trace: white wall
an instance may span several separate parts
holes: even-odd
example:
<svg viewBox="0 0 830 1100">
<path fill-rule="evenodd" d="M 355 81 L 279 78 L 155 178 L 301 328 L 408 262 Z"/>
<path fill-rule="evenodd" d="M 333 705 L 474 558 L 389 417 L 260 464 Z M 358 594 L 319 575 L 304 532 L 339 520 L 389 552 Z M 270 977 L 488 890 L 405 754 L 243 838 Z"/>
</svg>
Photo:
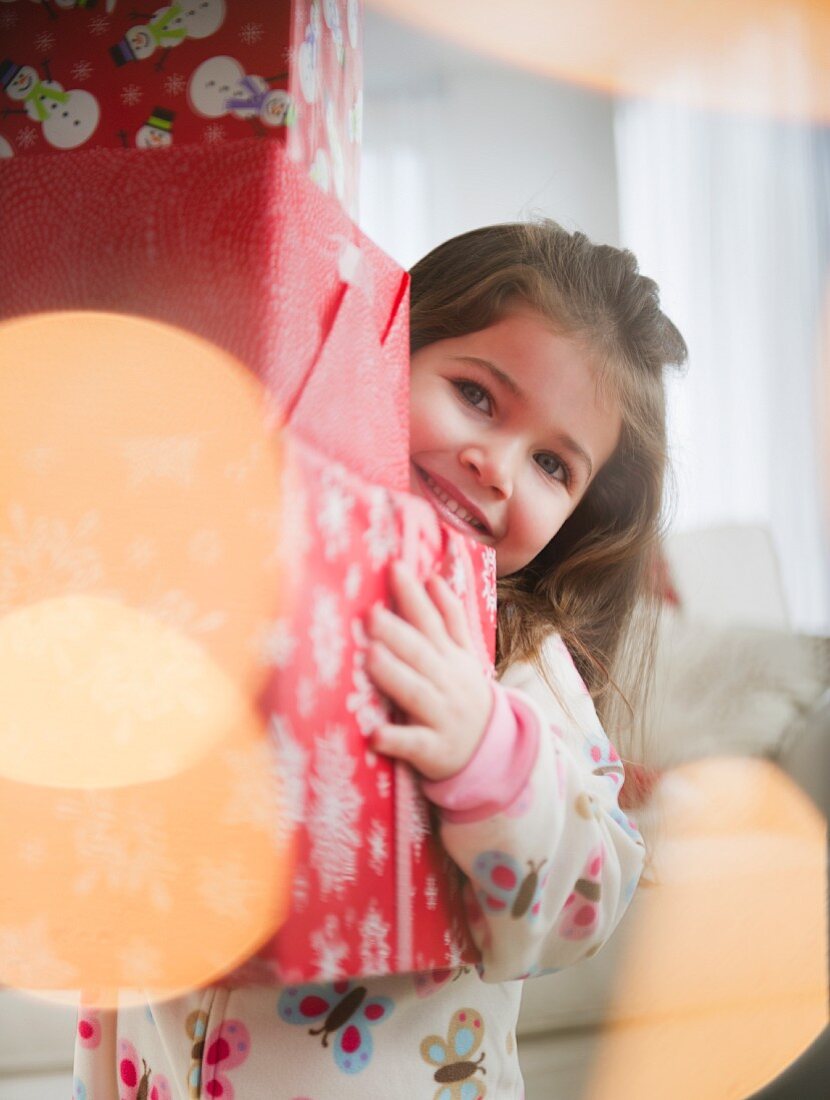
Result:
<svg viewBox="0 0 830 1100">
<path fill-rule="evenodd" d="M 365 40 L 365 96 L 360 223 L 367 233 L 406 267 L 431 248 L 453 235 L 484 224 L 520 219 L 539 212 L 601 241 L 616 244 L 619 238 L 612 101 L 601 95 L 525 73 L 436 40 L 367 10 Z"/>
</svg>

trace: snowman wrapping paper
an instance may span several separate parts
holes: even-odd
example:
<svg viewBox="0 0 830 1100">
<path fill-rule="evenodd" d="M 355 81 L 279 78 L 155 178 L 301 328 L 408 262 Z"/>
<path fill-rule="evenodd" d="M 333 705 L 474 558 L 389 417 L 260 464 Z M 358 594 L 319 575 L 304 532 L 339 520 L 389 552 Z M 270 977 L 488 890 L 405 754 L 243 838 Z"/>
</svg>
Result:
<svg viewBox="0 0 830 1100">
<path fill-rule="evenodd" d="M 0 0 L 0 158 L 100 147 L 155 149 L 178 144 L 219 143 L 250 135 L 286 142 L 290 157 L 304 166 L 322 189 L 333 193 L 352 217 L 356 217 L 358 166 L 362 105 L 361 0 L 186 0 L 159 8 L 125 0 Z"/>
</svg>

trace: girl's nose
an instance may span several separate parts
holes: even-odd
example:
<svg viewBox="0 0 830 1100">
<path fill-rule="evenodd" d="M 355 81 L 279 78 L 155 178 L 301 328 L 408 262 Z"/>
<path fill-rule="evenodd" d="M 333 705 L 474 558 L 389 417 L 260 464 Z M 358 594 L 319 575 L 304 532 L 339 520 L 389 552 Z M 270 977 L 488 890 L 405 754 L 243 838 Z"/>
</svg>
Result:
<svg viewBox="0 0 830 1100">
<path fill-rule="evenodd" d="M 514 478 L 513 457 L 510 447 L 472 445 L 463 449 L 460 456 L 462 464 L 473 471 L 484 487 L 495 489 L 500 497 L 506 499 L 512 495 Z"/>
</svg>

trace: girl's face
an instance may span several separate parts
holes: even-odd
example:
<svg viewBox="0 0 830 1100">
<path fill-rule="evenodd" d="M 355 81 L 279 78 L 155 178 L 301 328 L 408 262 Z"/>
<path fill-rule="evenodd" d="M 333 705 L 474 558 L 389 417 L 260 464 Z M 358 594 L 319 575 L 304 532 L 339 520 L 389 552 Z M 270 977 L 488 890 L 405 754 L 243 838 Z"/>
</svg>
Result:
<svg viewBox="0 0 830 1100">
<path fill-rule="evenodd" d="M 496 550 L 497 574 L 504 577 L 521 569 L 554 537 L 616 447 L 623 424 L 618 407 L 599 393 L 590 353 L 572 338 L 554 332 L 544 317 L 527 307 L 520 307 L 485 329 L 465 336 L 441 340 L 418 350 L 411 358 L 410 488 L 431 503 L 443 520 Z"/>
</svg>

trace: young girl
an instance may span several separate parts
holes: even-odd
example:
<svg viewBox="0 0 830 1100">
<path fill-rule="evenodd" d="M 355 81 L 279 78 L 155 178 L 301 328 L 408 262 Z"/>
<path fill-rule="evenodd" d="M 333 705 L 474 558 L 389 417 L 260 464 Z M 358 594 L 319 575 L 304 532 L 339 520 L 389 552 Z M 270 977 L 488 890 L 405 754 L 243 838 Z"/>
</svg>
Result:
<svg viewBox="0 0 830 1100">
<path fill-rule="evenodd" d="M 663 371 L 686 357 L 683 339 L 659 308 L 656 284 L 638 274 L 634 256 L 545 222 L 487 227 L 445 242 L 412 269 L 411 490 L 431 503 L 443 520 L 495 548 L 499 586 L 497 684 L 485 679 L 472 648 L 459 602 L 439 578 L 422 587 L 400 564 L 393 573 L 398 612 L 378 611 L 370 622 L 369 674 L 409 719 L 377 730 L 376 749 L 411 762 L 441 817 L 441 841 L 468 881 L 472 933 L 482 954 L 478 969 L 367 979 L 358 1021 L 366 1060 L 358 1066 L 343 1056 L 349 1029 L 299 1028 L 290 1021 L 292 990 L 228 981 L 158 1005 L 80 1016 L 76 1055 L 76 1100 L 107 1100 L 140 1094 L 142 1073 L 148 1097 L 235 1097 L 239 1100 L 363 1100 L 370 1097 L 512 1100 L 524 1095 L 514 1037 L 523 977 L 590 957 L 606 942 L 630 901 L 642 868 L 644 848 L 637 830 L 617 806 L 624 769 L 596 714 L 615 723 L 641 673 L 645 644 L 635 635 L 634 612 L 645 598 L 659 524 L 666 457 Z M 142 1066 L 121 1057 L 125 1049 L 140 1055 Z"/>
</svg>

